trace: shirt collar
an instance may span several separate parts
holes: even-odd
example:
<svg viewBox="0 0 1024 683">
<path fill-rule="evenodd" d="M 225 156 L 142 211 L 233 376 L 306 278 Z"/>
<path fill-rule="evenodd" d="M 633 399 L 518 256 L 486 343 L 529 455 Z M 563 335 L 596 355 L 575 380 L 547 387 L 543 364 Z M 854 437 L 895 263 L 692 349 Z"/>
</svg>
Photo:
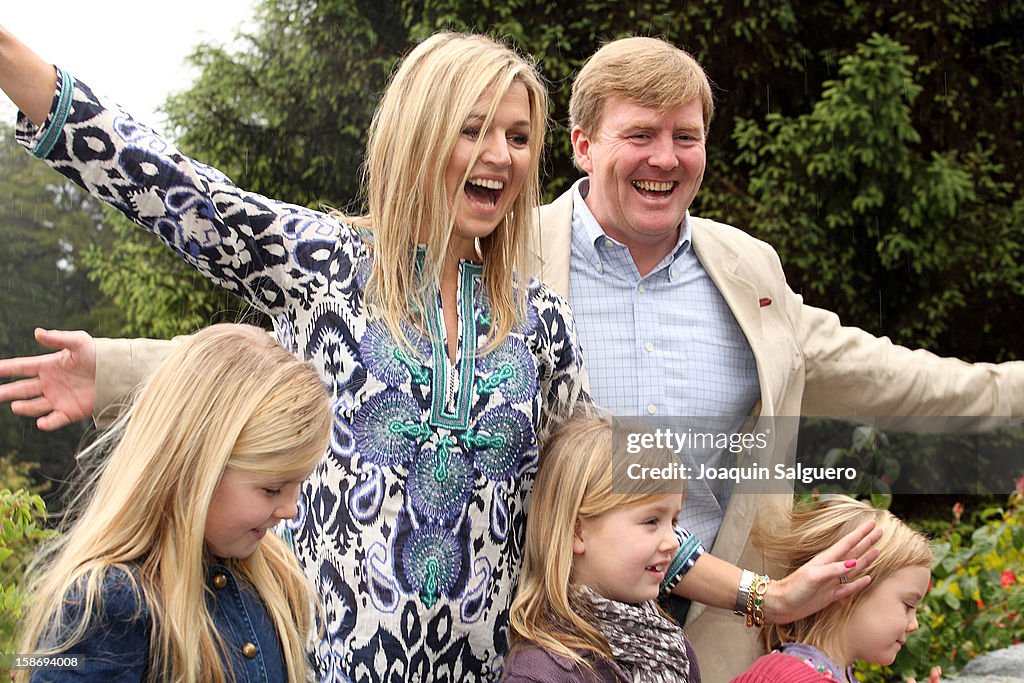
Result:
<svg viewBox="0 0 1024 683">
<path fill-rule="evenodd" d="M 596 251 L 599 240 L 605 239 L 614 244 L 625 246 L 608 236 L 584 200 L 589 191 L 589 178 L 585 177 L 577 181 L 573 187 L 573 206 L 572 227 L 574 235 L 577 231 L 582 231 L 587 245 Z M 692 231 L 689 211 L 684 214 L 677 242 L 672 252 L 658 268 L 671 263 L 689 250 L 692 242 L 691 237 Z"/>
</svg>

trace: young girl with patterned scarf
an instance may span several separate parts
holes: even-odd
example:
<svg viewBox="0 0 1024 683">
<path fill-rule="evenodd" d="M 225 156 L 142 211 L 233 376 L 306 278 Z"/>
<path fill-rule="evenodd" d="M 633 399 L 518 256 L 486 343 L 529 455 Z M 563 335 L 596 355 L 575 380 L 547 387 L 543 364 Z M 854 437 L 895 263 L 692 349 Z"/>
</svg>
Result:
<svg viewBox="0 0 1024 683">
<path fill-rule="evenodd" d="M 612 424 L 599 416 L 577 416 L 564 424 L 545 447 L 532 496 L 520 588 L 510 616 L 513 647 L 506 664 L 503 681 L 700 681 L 697 662 L 681 628 L 661 612 L 655 603 L 665 573 L 680 545 L 675 529 L 683 500 L 684 481 L 640 482 L 616 475 L 612 462 Z M 675 457 L 670 453 L 647 451 L 629 459 L 656 466 L 658 456 Z"/>
</svg>

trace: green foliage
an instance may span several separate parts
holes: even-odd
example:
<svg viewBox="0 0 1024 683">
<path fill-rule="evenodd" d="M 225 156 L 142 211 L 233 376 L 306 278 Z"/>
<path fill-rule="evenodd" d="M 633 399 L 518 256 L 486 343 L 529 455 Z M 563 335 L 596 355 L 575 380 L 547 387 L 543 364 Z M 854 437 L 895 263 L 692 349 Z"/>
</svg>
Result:
<svg viewBox="0 0 1024 683">
<path fill-rule="evenodd" d="M 846 448 L 833 448 L 827 451 L 821 463 L 826 467 L 852 467 L 859 475 L 855 483 L 844 482 L 838 491 L 857 497 L 868 497 L 875 508 L 888 509 L 893 501 L 891 485 L 900 475 L 900 462 L 888 452 L 889 440 L 887 435 L 870 426 L 861 425 L 852 429 L 850 446 Z M 819 492 L 826 492 L 824 488 L 819 488 Z"/>
<path fill-rule="evenodd" d="M 979 654 L 1011 645 L 1024 637 L 1024 623 L 1020 616 L 1024 608 L 1024 494 L 1017 491 L 1004 508 L 989 509 L 981 513 L 986 522 L 966 538 L 954 531 L 936 545 L 937 564 L 934 570 L 935 581 L 924 614 L 919 652 L 948 668 L 961 669 L 966 662 Z"/>
<path fill-rule="evenodd" d="M 26 566 L 39 543 L 53 536 L 53 531 L 44 529 L 41 525 L 46 516 L 46 508 L 41 496 L 26 489 L 28 464 L 13 465 L 7 458 L 0 458 L 0 475 L 5 477 L 0 484 L 0 652 L 14 652 L 15 627 L 22 614 L 22 609 L 26 596 L 22 587 Z"/>
<path fill-rule="evenodd" d="M 962 504 L 957 504 L 945 535 L 932 544 L 936 554 L 931 590 L 918 610 L 919 631 L 911 635 L 891 668 L 874 666 L 864 667 L 866 681 L 902 681 L 910 675 L 925 681 L 930 666 L 941 665 L 945 675 L 961 670 L 968 661 L 983 653 L 1010 646 L 1024 638 L 1024 535 L 1024 477 L 1018 483 L 1018 491 L 1012 494 L 1004 507 L 990 508 L 980 511 L 981 525 L 968 534 L 960 532 L 960 519 L 964 512 Z"/>
<path fill-rule="evenodd" d="M 200 46 L 190 58 L 201 74 L 188 91 L 170 98 L 165 107 L 181 149 L 219 168 L 244 188 L 295 203 L 316 207 L 323 203 L 342 208 L 357 200 L 365 131 L 393 63 L 408 46 L 406 32 L 392 3 L 341 1 L 270 0 L 259 4 L 256 11 L 257 30 L 241 37 L 242 48 L 234 53 L 212 45 Z"/>
<path fill-rule="evenodd" d="M 33 340 L 34 327 L 65 329 L 85 328 L 96 334 L 113 334 L 123 327 L 119 312 L 88 279 L 81 253 L 90 248 L 108 250 L 115 238 L 101 220 L 100 203 L 32 158 L 14 142 L 12 128 L 0 124 L 0 243 L 4 244 L 0 268 L 0 358 L 30 355 L 44 351 Z M 71 468 L 72 456 L 84 430 L 78 426 L 52 433 L 37 432 L 31 419 L 17 417 L 6 409 L 0 411 L 0 455 L 40 463 L 39 478 L 62 479 Z"/>
<path fill-rule="evenodd" d="M 741 151 L 737 162 L 750 168 L 750 222 L 778 249 L 789 274 L 810 294 L 841 303 L 844 317 L 863 326 L 890 329 L 910 344 L 935 348 L 942 336 L 952 332 L 958 316 L 977 310 L 978 302 L 998 295 L 995 291 L 1024 291 L 1024 268 L 1018 265 L 1020 252 L 1018 207 L 996 211 L 990 202 L 1001 184 L 998 166 L 991 164 L 992 150 L 979 145 L 974 154 L 922 150 L 921 137 L 913 124 L 912 108 L 922 89 L 914 81 L 915 58 L 906 47 L 877 33 L 839 62 L 839 80 L 825 82 L 822 97 L 810 113 L 794 117 L 769 114 L 763 123 L 739 118 L 734 136 Z M 986 224 L 985 233 L 961 231 L 959 225 Z"/>
<path fill-rule="evenodd" d="M 5 322 L 0 328 L 0 351 L 19 350 L 33 344 L 31 332 L 35 326 L 88 325 L 94 328 L 108 328 L 120 322 L 117 314 L 89 283 L 81 261 L 81 252 L 90 247 L 107 248 L 114 240 L 101 221 L 100 203 L 32 158 L 14 142 L 12 129 L 0 124 L 0 235 L 5 251 L 0 263 L 0 318 Z"/>
<path fill-rule="evenodd" d="M 951 496 L 990 502 L 1005 496 L 1020 468 L 1020 454 L 1024 448 L 1024 433 L 1013 425 L 988 425 L 987 430 L 979 433 L 977 423 L 967 418 L 940 418 L 903 418 L 899 424 L 887 425 L 884 431 L 878 425 L 858 425 L 845 420 L 811 418 L 802 420 L 797 449 L 797 461 L 806 465 L 853 469 L 856 479 L 815 484 L 814 490 L 821 493 L 844 493 L 860 496 L 870 496 L 876 507 L 889 508 L 894 504 L 894 494 L 928 494 L 903 496 L 898 507 L 901 516 L 917 520 L 936 514 L 932 505 L 936 497 Z M 932 507 L 930 512 L 919 513 L 915 509 Z"/>
</svg>

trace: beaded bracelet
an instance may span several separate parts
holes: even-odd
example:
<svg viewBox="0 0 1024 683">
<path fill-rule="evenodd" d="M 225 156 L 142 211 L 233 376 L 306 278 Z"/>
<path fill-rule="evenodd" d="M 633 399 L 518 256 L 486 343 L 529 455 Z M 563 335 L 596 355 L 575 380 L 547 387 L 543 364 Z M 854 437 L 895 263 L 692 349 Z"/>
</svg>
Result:
<svg viewBox="0 0 1024 683">
<path fill-rule="evenodd" d="M 771 579 L 766 575 L 761 575 L 754 578 L 751 589 L 748 593 L 745 614 L 746 612 L 746 623 L 747 627 L 757 626 L 759 628 L 763 626 L 765 620 L 764 609 L 764 601 Z"/>
<path fill-rule="evenodd" d="M 701 542 L 694 536 L 685 535 L 680 546 L 666 570 L 666 574 L 660 585 L 660 593 L 665 594 L 670 593 L 693 566 L 698 558 L 705 552 Z"/>
</svg>

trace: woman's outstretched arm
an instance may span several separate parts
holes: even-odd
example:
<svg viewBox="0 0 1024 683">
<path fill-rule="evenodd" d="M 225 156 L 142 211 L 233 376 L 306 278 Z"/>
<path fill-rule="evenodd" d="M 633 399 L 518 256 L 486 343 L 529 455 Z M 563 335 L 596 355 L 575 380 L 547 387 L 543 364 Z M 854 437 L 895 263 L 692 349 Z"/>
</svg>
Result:
<svg viewBox="0 0 1024 683">
<path fill-rule="evenodd" d="M 21 111 L 36 125 L 41 125 L 48 115 L 56 86 L 56 72 L 53 66 L 43 60 L 4 27 L 0 24 L 0 87 Z"/>
</svg>

